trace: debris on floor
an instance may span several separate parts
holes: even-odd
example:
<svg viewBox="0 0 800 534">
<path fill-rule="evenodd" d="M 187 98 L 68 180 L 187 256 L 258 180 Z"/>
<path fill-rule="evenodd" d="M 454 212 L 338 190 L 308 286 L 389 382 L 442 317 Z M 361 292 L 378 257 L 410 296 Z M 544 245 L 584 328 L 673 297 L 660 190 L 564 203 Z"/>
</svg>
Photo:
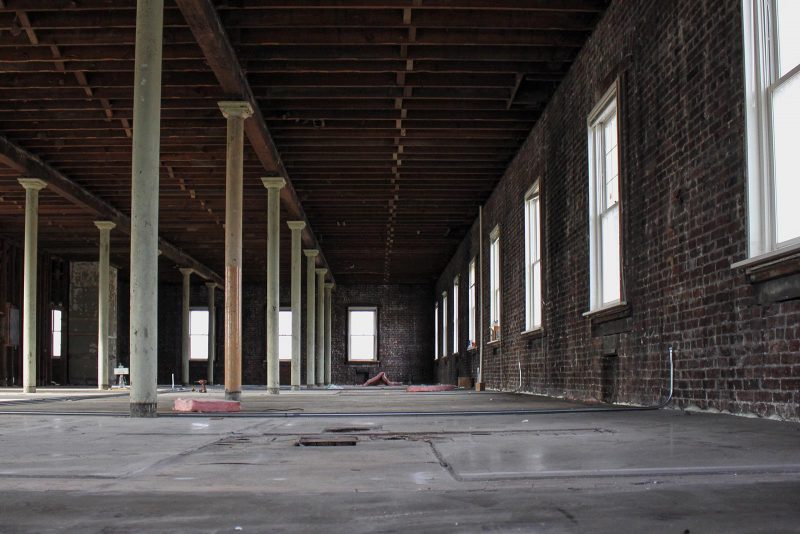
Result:
<svg viewBox="0 0 800 534">
<path fill-rule="evenodd" d="M 405 390 L 408 392 L 433 392 L 450 391 L 455 390 L 456 386 L 447 384 L 443 385 L 418 385 L 410 386 Z"/>
<path fill-rule="evenodd" d="M 179 398 L 174 401 L 173 412 L 199 412 L 203 413 L 226 412 L 239 412 L 241 409 L 240 401 L 195 399 L 183 399 Z"/>
<path fill-rule="evenodd" d="M 366 381 L 363 385 L 366 386 L 384 385 L 391 386 L 398 386 L 403 384 L 399 382 L 391 382 L 384 371 L 380 372 L 374 377 Z"/>
</svg>

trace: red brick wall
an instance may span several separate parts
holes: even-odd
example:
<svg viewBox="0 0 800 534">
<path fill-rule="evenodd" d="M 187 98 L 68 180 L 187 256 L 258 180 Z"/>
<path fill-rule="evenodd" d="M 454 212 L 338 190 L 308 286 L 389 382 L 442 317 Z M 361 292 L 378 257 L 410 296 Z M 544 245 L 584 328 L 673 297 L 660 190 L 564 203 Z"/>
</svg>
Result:
<svg viewBox="0 0 800 534">
<path fill-rule="evenodd" d="M 488 264 L 488 234 L 498 223 L 501 230 L 502 294 L 502 341 L 496 345 L 484 345 L 484 379 L 488 388 L 524 391 L 591 401 L 601 399 L 640 404 L 655 404 L 667 393 L 667 347 L 675 347 L 675 405 L 800 419 L 800 299 L 760 305 L 742 269 L 730 269 L 731 264 L 746 258 L 746 189 L 744 149 L 742 25 L 739 0 L 615 0 L 484 208 L 484 267 Z M 620 102 L 621 145 L 620 150 L 624 281 L 629 314 L 619 320 L 593 323 L 582 315 L 589 307 L 587 115 L 616 77 L 621 78 Z M 524 337 L 523 195 L 539 176 L 543 210 L 543 336 Z M 461 274 L 461 332 L 466 340 L 467 264 L 478 248 L 477 221 L 439 280 L 435 292 L 450 291 L 454 274 Z M 449 382 L 466 373 L 476 376 L 477 353 L 463 351 L 437 364 L 438 379 Z M 488 323 L 488 270 L 484 268 L 484 317 Z M 614 346 L 616 356 L 604 356 Z"/>
</svg>

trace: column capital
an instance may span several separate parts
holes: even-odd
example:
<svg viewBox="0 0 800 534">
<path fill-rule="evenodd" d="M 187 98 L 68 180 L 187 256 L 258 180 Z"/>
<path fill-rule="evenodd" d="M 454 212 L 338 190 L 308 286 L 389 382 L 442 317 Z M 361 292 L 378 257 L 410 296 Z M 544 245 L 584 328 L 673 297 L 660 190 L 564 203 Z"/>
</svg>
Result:
<svg viewBox="0 0 800 534">
<path fill-rule="evenodd" d="M 225 118 L 237 118 L 246 119 L 253 115 L 253 109 L 250 103 L 246 101 L 219 101 L 218 105 L 222 113 Z"/>
<path fill-rule="evenodd" d="M 292 230 L 303 230 L 306 226 L 306 225 L 305 221 L 287 221 L 287 226 Z"/>
<path fill-rule="evenodd" d="M 264 187 L 268 189 L 271 188 L 282 189 L 286 184 L 286 180 L 282 177 L 262 177 L 261 179 Z"/>
<path fill-rule="evenodd" d="M 331 282 L 327 282 L 324 284 L 324 288 L 327 290 L 331 290 L 334 288 L 334 284 Z"/>
<path fill-rule="evenodd" d="M 311 258 L 317 257 L 319 254 L 319 250 L 315 249 L 306 249 L 303 251 L 306 257 Z"/>
<path fill-rule="evenodd" d="M 45 188 L 48 184 L 43 180 L 36 178 L 19 178 L 18 181 L 26 190 L 33 190 L 38 191 Z"/>
<path fill-rule="evenodd" d="M 209 290 L 215 290 L 218 286 L 219 285 L 214 282 L 206 282 L 205 285 Z"/>
<path fill-rule="evenodd" d="M 179 270 L 183 276 L 187 277 L 194 273 L 194 269 L 190 268 L 180 268 Z"/>
<path fill-rule="evenodd" d="M 104 231 L 109 231 L 115 228 L 116 224 L 110 221 L 94 221 L 94 224 L 99 230 Z"/>
<path fill-rule="evenodd" d="M 322 276 L 323 277 L 327 274 L 328 270 L 327 268 L 316 268 L 315 271 L 318 276 Z"/>
</svg>

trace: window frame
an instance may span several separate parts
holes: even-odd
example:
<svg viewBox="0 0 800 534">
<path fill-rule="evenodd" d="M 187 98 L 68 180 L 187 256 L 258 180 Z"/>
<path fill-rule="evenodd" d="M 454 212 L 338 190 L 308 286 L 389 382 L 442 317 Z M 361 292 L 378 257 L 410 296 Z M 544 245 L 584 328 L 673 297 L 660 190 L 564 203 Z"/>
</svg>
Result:
<svg viewBox="0 0 800 534">
<path fill-rule="evenodd" d="M 348 306 L 347 325 L 347 347 L 348 362 L 357 364 L 362 363 L 374 363 L 380 361 L 378 350 L 378 328 L 379 324 L 378 317 L 378 306 Z M 353 338 L 351 320 L 353 311 L 369 311 L 374 313 L 374 333 L 372 334 L 373 340 L 373 353 L 374 355 L 372 359 L 353 359 L 352 356 L 352 336 Z"/>
<path fill-rule="evenodd" d="M 439 309 L 440 311 L 438 300 L 434 304 L 434 360 L 436 361 L 440 358 L 439 339 L 439 325 L 440 321 L 439 314 Z"/>
<path fill-rule="evenodd" d="M 745 92 L 746 155 L 748 214 L 748 258 L 769 257 L 774 254 L 800 249 L 800 235 L 782 242 L 777 241 L 777 225 L 775 179 L 775 165 L 772 98 L 775 90 L 791 80 L 796 80 L 800 75 L 800 64 L 780 76 L 777 7 L 776 0 L 742 0 Z"/>
<path fill-rule="evenodd" d="M 489 292 L 490 308 L 489 321 L 490 343 L 499 341 L 501 339 L 502 325 L 502 289 L 500 235 L 500 228 L 498 224 L 490 233 L 489 246 Z"/>
<path fill-rule="evenodd" d="M 469 263 L 468 272 L 468 316 L 468 333 L 470 344 L 469 350 L 475 350 L 477 347 L 477 340 L 476 323 L 477 309 L 476 260 L 474 256 Z"/>
<path fill-rule="evenodd" d="M 531 332 L 541 329 L 543 325 L 542 306 L 542 253 L 541 240 L 542 234 L 541 215 L 542 207 L 540 191 L 540 179 L 537 178 L 532 186 L 526 193 L 524 197 L 525 255 L 525 332 Z M 536 207 L 535 214 L 535 225 L 532 224 L 531 203 L 535 201 Z M 535 235 L 536 260 L 532 260 L 532 239 Z M 534 276 L 534 270 L 538 264 L 538 276 Z"/>
<path fill-rule="evenodd" d="M 442 294 L 442 313 L 443 317 L 442 324 L 442 339 L 441 337 L 442 345 L 442 356 L 445 357 L 449 355 L 450 353 L 448 349 L 449 345 L 448 340 L 448 321 L 449 317 L 448 308 L 448 292 L 444 291 Z"/>
<path fill-rule="evenodd" d="M 51 333 L 50 338 L 50 355 L 52 359 L 59 359 L 63 357 L 64 340 L 63 333 L 63 320 L 64 314 L 62 309 L 55 307 L 51 308 L 50 325 L 50 329 Z M 59 334 L 58 353 L 56 356 L 55 345 L 55 334 Z M 55 320 L 56 311 L 59 315 L 59 321 Z M 58 329 L 56 329 L 56 325 L 58 325 Z"/>
<path fill-rule="evenodd" d="M 201 362 L 208 361 L 208 345 L 210 334 L 210 314 L 208 308 L 200 307 L 190 307 L 189 336 L 189 362 Z M 192 326 L 192 313 L 199 312 L 207 314 L 208 318 L 207 323 L 207 334 L 196 334 L 192 333 L 191 324 Z M 193 344 L 192 339 L 196 337 L 201 337 L 205 338 L 206 356 L 203 358 L 193 356 L 192 348 Z"/>
<path fill-rule="evenodd" d="M 623 175 L 622 168 L 621 131 L 620 80 L 616 79 L 610 86 L 589 114 L 587 120 L 589 196 L 589 257 L 590 291 L 589 308 L 590 312 L 608 309 L 625 304 L 623 228 L 623 212 L 622 191 Z M 618 248 L 619 274 L 618 297 L 610 300 L 604 300 L 604 290 L 603 277 L 602 217 L 610 213 L 612 209 L 617 209 L 618 231 Z M 602 128 L 612 117 L 616 119 L 617 197 L 614 208 L 601 208 L 601 202 L 605 202 L 606 190 L 605 160 L 606 154 L 602 140 Z"/>
<path fill-rule="evenodd" d="M 459 341 L 459 300 L 460 276 L 454 276 L 453 285 L 453 318 L 452 341 L 452 353 L 457 355 L 460 351 Z"/>
<path fill-rule="evenodd" d="M 291 347 L 292 345 L 290 342 L 290 350 L 289 354 L 287 358 L 282 358 L 280 351 L 280 341 L 282 337 L 288 337 L 292 340 L 293 334 L 292 330 L 293 323 L 291 319 L 292 313 L 292 307 L 279 307 L 278 334 L 278 356 L 279 362 L 292 362 L 292 351 Z M 282 335 L 280 332 L 280 313 L 289 313 L 290 319 L 290 333 L 288 335 Z"/>
</svg>

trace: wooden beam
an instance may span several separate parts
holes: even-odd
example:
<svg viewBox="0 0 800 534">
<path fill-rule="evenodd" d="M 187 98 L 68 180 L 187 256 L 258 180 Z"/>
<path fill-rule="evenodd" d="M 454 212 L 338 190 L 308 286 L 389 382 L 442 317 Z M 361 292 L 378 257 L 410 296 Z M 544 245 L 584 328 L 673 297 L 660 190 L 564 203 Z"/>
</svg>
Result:
<svg viewBox="0 0 800 534">
<path fill-rule="evenodd" d="M 25 176 L 40 178 L 48 183 L 48 190 L 55 193 L 65 199 L 100 218 L 110 220 L 116 223 L 118 229 L 129 236 L 131 223 L 129 217 L 114 207 L 77 184 L 59 171 L 10 141 L 5 136 L 0 136 L 0 162 Z M 159 246 L 163 256 L 182 266 L 191 267 L 203 278 L 222 284 L 222 278 L 212 270 L 176 246 L 160 237 Z"/>
<path fill-rule="evenodd" d="M 284 177 L 287 185 L 281 190 L 281 201 L 292 220 L 302 220 L 308 222 L 302 234 L 304 246 L 308 248 L 316 248 L 320 250 L 319 261 L 325 267 L 330 269 L 301 204 L 298 196 L 283 164 L 260 109 L 236 54 L 211 0 L 176 0 L 176 4 L 183 14 L 208 63 L 218 80 L 224 92 L 234 98 L 239 98 L 250 103 L 254 111 L 253 116 L 245 122 L 245 131 L 252 147 L 267 172 Z"/>
</svg>

